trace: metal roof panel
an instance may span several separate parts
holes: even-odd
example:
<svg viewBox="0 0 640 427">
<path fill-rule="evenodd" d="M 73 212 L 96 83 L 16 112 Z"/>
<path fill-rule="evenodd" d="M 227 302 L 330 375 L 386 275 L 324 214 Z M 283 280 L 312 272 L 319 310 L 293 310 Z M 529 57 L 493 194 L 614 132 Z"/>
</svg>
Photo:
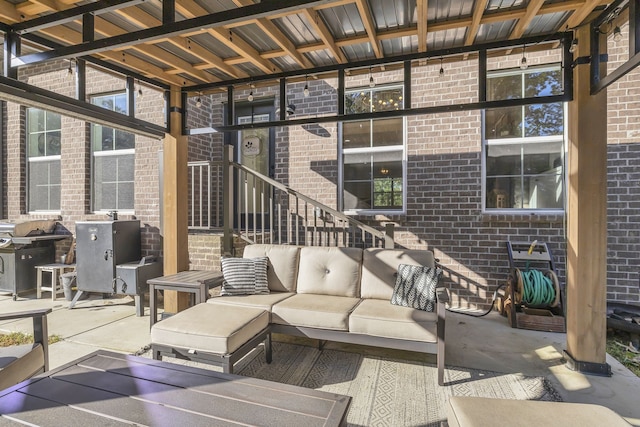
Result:
<svg viewBox="0 0 640 427">
<path fill-rule="evenodd" d="M 306 53 L 305 54 L 309 59 L 315 66 L 324 66 L 333 65 L 337 64 L 337 63 L 332 54 L 326 49 L 321 49 L 323 50 L 318 50 Z"/>
<path fill-rule="evenodd" d="M 341 39 L 366 33 L 364 26 L 356 5 L 353 3 L 342 6 L 329 8 L 320 10 L 319 14 L 331 32 L 335 39 Z"/>
<path fill-rule="evenodd" d="M 436 22 L 467 17 L 472 15 L 474 2 L 466 0 L 433 0 L 428 2 L 427 18 L 429 22 Z"/>
<path fill-rule="evenodd" d="M 518 20 L 509 20 L 495 23 L 487 24 L 483 24 L 479 26 L 478 32 L 475 39 L 476 43 L 482 43 L 495 41 L 499 40 L 503 40 L 508 38 L 510 33 L 516 24 Z"/>
<path fill-rule="evenodd" d="M 524 0 L 488 0 L 486 10 L 489 11 L 498 11 L 513 8 L 518 8 L 524 6 Z"/>
<path fill-rule="evenodd" d="M 382 31 L 400 28 L 405 28 L 415 24 L 414 12 L 416 8 L 416 0 L 369 0 L 370 9 L 378 31 Z"/>
<path fill-rule="evenodd" d="M 196 35 L 190 37 L 193 41 L 197 43 L 215 55 L 224 59 L 238 56 L 236 52 L 214 37 L 208 34 L 205 33 Z"/>
<path fill-rule="evenodd" d="M 233 34 L 239 36 L 259 52 L 263 52 L 267 51 L 280 49 L 279 45 L 273 41 L 271 37 L 267 36 L 256 24 L 250 24 L 240 27 L 236 27 L 232 30 L 230 30 Z"/>
<path fill-rule="evenodd" d="M 525 37 L 546 34 L 550 34 L 558 31 L 562 25 L 570 15 L 570 12 L 558 12 L 549 14 L 539 15 L 534 18 L 529 26 L 525 31 L 523 35 Z"/>
<path fill-rule="evenodd" d="M 371 44 L 367 42 L 368 43 L 351 44 L 343 47 L 342 49 L 349 62 L 353 62 L 365 60 L 374 59 L 375 58 L 375 54 L 372 49 Z"/>
<path fill-rule="evenodd" d="M 416 34 L 411 36 L 406 36 L 398 38 L 390 39 L 386 39 L 381 41 L 383 51 L 386 56 L 392 56 L 408 54 L 417 52 L 418 48 L 418 39 Z"/>
<path fill-rule="evenodd" d="M 427 44 L 428 50 L 438 50 L 461 46 L 464 44 L 466 33 L 466 28 L 456 28 L 447 30 L 431 32 L 427 33 Z"/>
<path fill-rule="evenodd" d="M 297 46 L 316 43 L 320 41 L 319 37 L 314 32 L 305 15 L 301 14 L 294 14 L 275 19 L 272 22 Z"/>
</svg>

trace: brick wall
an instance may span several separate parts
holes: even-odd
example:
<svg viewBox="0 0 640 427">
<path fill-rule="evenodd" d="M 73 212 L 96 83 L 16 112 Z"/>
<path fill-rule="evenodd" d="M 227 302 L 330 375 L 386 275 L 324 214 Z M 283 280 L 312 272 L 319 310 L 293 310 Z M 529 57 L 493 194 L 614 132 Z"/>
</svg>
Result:
<svg viewBox="0 0 640 427">
<path fill-rule="evenodd" d="M 607 281 L 607 298 L 614 301 L 640 303 L 640 68 L 636 68 L 607 89 L 608 106 L 607 110 L 608 128 L 608 214 Z M 610 73 L 628 59 L 628 23 L 621 26 L 623 39 L 617 43 L 610 39 L 608 45 L 609 60 L 607 67 Z"/>
</svg>

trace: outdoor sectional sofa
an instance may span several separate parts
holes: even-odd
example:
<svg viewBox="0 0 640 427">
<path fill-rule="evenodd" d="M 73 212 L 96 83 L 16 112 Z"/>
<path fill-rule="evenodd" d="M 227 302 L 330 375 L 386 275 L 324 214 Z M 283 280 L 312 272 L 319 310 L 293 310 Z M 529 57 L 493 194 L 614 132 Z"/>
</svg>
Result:
<svg viewBox="0 0 640 427">
<path fill-rule="evenodd" d="M 271 333 L 288 334 L 326 341 L 333 341 L 437 354 L 438 384 L 444 383 L 445 329 L 445 304 L 449 299 L 445 288 L 436 288 L 437 300 L 435 310 L 431 312 L 390 304 L 400 264 L 434 267 L 435 262 L 433 253 L 425 250 L 340 248 L 334 247 L 305 247 L 256 244 L 245 247 L 243 259 L 268 258 L 267 277 L 269 293 L 244 295 L 216 296 L 153 325 L 151 333 L 153 357 L 160 360 L 165 355 L 221 365 L 225 372 L 232 372 L 234 363 L 261 342 L 265 342 L 267 362 L 271 360 Z"/>
</svg>

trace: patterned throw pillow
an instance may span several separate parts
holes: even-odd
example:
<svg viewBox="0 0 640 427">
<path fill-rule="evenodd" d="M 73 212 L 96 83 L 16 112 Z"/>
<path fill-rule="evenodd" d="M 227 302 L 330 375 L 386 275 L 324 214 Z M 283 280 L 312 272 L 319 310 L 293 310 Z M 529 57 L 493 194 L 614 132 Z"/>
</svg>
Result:
<svg viewBox="0 0 640 427">
<path fill-rule="evenodd" d="M 435 308 L 436 300 L 436 288 L 443 270 L 436 267 L 430 267 L 401 264 L 398 267 L 398 272 L 394 289 L 391 300 L 391 304 L 414 308 L 426 311 L 433 312 Z"/>
<path fill-rule="evenodd" d="M 221 260 L 223 277 L 224 278 L 220 295 L 238 295 L 261 294 L 269 294 L 267 271 L 268 257 L 248 258 L 227 258 L 223 257 Z"/>
</svg>

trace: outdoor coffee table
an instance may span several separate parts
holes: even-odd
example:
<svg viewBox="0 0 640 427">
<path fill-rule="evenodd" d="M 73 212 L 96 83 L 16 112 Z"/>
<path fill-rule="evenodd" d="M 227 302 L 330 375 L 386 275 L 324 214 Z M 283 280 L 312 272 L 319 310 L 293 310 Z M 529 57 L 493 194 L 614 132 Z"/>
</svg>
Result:
<svg viewBox="0 0 640 427">
<path fill-rule="evenodd" d="M 268 381 L 255 379 L 100 350 L 0 392 L 0 425 L 10 425 L 6 421 L 13 420 L 34 425 L 76 425 L 97 426 L 114 425 L 118 422 L 151 426 L 224 426 L 241 425 L 278 426 L 331 426 L 344 425 L 351 397 Z"/>
</svg>

